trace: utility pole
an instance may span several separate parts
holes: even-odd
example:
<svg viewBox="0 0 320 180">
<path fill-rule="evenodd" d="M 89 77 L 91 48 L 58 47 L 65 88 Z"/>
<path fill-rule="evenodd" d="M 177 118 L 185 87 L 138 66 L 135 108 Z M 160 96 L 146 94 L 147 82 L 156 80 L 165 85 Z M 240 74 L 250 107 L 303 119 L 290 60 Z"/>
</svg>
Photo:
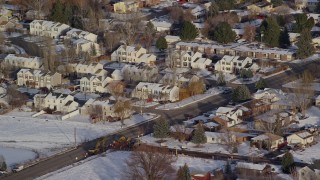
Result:
<svg viewBox="0 0 320 180">
<path fill-rule="evenodd" d="M 76 137 L 76 126 L 74 129 L 74 135 L 75 147 L 77 146 Z"/>
</svg>

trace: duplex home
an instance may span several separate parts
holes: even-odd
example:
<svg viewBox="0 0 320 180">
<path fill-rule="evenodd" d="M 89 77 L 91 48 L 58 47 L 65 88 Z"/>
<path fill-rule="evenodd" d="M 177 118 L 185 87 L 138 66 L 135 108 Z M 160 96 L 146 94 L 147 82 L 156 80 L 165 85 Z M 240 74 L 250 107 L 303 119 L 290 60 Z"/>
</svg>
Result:
<svg viewBox="0 0 320 180">
<path fill-rule="evenodd" d="M 157 67 L 155 66 L 150 66 L 142 64 L 133 65 L 127 64 L 125 64 L 121 70 L 122 75 L 124 80 L 128 82 L 155 82 L 157 79 L 159 75 L 159 71 Z"/>
<path fill-rule="evenodd" d="M 148 54 L 146 49 L 141 47 L 136 47 L 124 45 L 121 45 L 120 47 L 111 54 L 111 61 L 125 62 L 132 63 L 142 63 L 151 64 L 149 65 L 155 64 L 156 60 L 156 56 L 152 54 Z"/>
<path fill-rule="evenodd" d="M 213 118 L 214 121 L 221 125 L 225 127 L 229 127 L 233 126 L 242 122 L 242 117 L 244 113 L 243 109 L 238 107 L 219 107 L 216 112 L 216 116 L 214 117 Z"/>
<path fill-rule="evenodd" d="M 62 81 L 62 76 L 61 74 L 57 72 L 53 73 L 54 72 L 48 72 L 41 70 L 21 69 L 17 74 L 17 85 L 20 86 L 27 86 L 37 88 L 45 87 L 49 89 L 50 89 L 55 86 L 61 85 Z"/>
<path fill-rule="evenodd" d="M 70 95 L 58 93 L 50 93 L 48 94 L 38 94 L 34 96 L 34 106 L 37 110 L 41 110 L 49 108 L 50 109 L 54 111 L 58 111 L 64 113 L 68 113 L 77 110 L 79 105 L 78 103 L 74 101 L 74 97 Z"/>
<path fill-rule="evenodd" d="M 185 51 L 177 52 L 179 51 L 175 52 L 179 58 L 178 60 L 177 58 L 178 63 L 177 64 L 178 67 L 189 68 L 205 69 L 207 66 L 211 65 L 212 62 L 213 61 L 207 58 L 204 58 L 202 54 L 198 52 L 194 53 L 191 51 Z"/>
<path fill-rule="evenodd" d="M 196 51 L 209 55 L 217 54 L 218 55 L 226 55 L 241 56 L 260 59 L 264 59 L 285 60 L 283 61 L 293 60 L 294 58 L 295 51 L 293 50 L 277 48 L 270 48 L 262 47 L 258 44 L 252 43 L 233 43 L 225 45 L 214 43 L 191 42 L 179 42 L 175 45 L 177 50 L 190 51 Z"/>
<path fill-rule="evenodd" d="M 304 130 L 304 131 L 297 132 L 288 136 L 287 139 L 288 144 L 293 145 L 300 145 L 304 147 L 307 145 L 312 144 L 314 141 L 314 136 L 310 133 L 308 131 Z"/>
<path fill-rule="evenodd" d="M 252 64 L 252 59 L 248 57 L 233 56 L 225 55 L 225 56 L 215 64 L 215 70 L 227 73 L 241 73 L 239 72 L 243 69 L 248 69 L 253 63 Z"/>
<path fill-rule="evenodd" d="M 30 34 L 33 35 L 49 37 L 55 39 L 59 37 L 60 35 L 64 33 L 70 29 L 70 26 L 68 25 L 57 22 L 48 21 L 42 20 L 35 20 L 30 23 Z"/>
<path fill-rule="evenodd" d="M 80 38 L 82 39 L 74 39 L 72 40 L 72 44 L 75 48 L 77 54 L 84 52 L 86 52 L 92 55 L 97 56 L 101 55 L 100 45 L 94 42 L 84 39 Z"/>
<path fill-rule="evenodd" d="M 73 73 L 79 77 L 81 77 L 87 75 L 105 76 L 109 73 L 105 70 L 104 69 L 104 64 L 100 63 L 93 63 L 87 64 L 77 63 L 73 63 L 68 65 L 69 67 L 70 73 Z"/>
<path fill-rule="evenodd" d="M 114 113 L 114 108 L 115 102 L 111 100 L 105 100 L 89 99 L 80 109 L 80 113 L 84 115 L 89 114 L 91 114 L 97 116 L 103 116 L 101 117 L 103 120 L 108 118 L 109 117 L 115 117 L 117 116 L 115 112 Z M 129 114 L 128 115 L 129 117 Z"/>
<path fill-rule="evenodd" d="M 41 69 L 40 68 L 42 65 L 42 61 L 39 57 L 35 57 L 20 55 L 13 54 L 9 54 L 4 58 L 4 62 L 11 65 L 12 66 L 20 68 Z"/>
<path fill-rule="evenodd" d="M 172 101 L 170 102 L 178 101 L 179 99 L 179 88 L 176 86 L 172 86 L 155 83 L 140 82 L 135 88 L 132 93 L 132 97 L 143 99 L 151 99 L 157 101 Z"/>
<path fill-rule="evenodd" d="M 122 78 L 121 74 L 119 70 L 115 70 L 107 77 L 91 75 L 85 76 L 80 79 L 80 91 L 86 92 L 90 92 L 92 93 L 97 92 L 104 93 L 108 92 L 107 84 L 111 83 L 109 82 L 122 80 Z"/>
<path fill-rule="evenodd" d="M 139 3 L 136 1 L 132 0 L 130 1 L 124 1 L 118 2 L 114 4 L 114 12 L 117 13 L 128 13 L 137 12 L 139 8 Z"/>
</svg>

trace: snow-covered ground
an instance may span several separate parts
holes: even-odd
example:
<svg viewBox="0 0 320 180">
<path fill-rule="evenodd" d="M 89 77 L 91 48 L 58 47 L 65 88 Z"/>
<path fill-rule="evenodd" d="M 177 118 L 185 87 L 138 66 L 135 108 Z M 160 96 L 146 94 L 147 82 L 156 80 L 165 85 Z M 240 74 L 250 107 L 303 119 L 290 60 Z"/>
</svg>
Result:
<svg viewBox="0 0 320 180">
<path fill-rule="evenodd" d="M 295 161 L 298 162 L 303 162 L 307 163 L 312 164 L 314 160 L 319 159 L 320 159 L 320 152 L 319 154 L 320 145 L 319 140 L 320 142 L 320 138 L 319 137 L 314 139 L 316 140 L 314 141 L 318 142 L 318 143 L 314 145 L 303 150 L 292 151 L 291 154 L 292 152 Z"/>
<path fill-rule="evenodd" d="M 231 82 L 234 84 L 251 84 L 257 82 L 260 78 L 260 76 L 259 75 L 255 75 L 251 78 L 249 78 L 245 80 L 243 78 L 239 78 Z"/>
<path fill-rule="evenodd" d="M 301 80 L 299 79 L 300 80 L 293 81 L 283 85 L 283 87 L 290 88 L 294 88 L 292 89 L 303 87 L 310 89 L 312 89 L 314 91 L 320 91 L 320 83 L 312 83 L 308 86 L 303 85 L 301 84 Z"/>
<path fill-rule="evenodd" d="M 314 54 L 314 55 L 305 59 L 301 59 L 303 60 L 299 59 L 291 61 L 293 63 L 301 63 L 309 61 L 313 61 L 319 59 L 320 55 L 320 54 Z"/>
<path fill-rule="evenodd" d="M 125 124 L 122 128 L 120 122 L 109 123 L 105 122 L 94 124 L 88 123 L 90 118 L 80 116 L 64 121 L 59 120 L 51 115 L 42 115 L 36 118 L 31 117 L 32 112 L 13 112 L 6 115 L 0 116 L 0 141 L 2 146 L 32 150 L 38 153 L 40 157 L 44 157 L 52 155 L 66 148 L 72 147 L 75 143 L 74 134 L 76 131 L 76 138 L 77 144 L 106 135 L 139 123 L 157 118 L 158 116 L 154 114 L 145 114 L 142 116 L 138 114 L 132 116 L 132 118 L 124 121 Z"/>
<path fill-rule="evenodd" d="M 34 152 L 29 150 L 12 148 L 5 147 L 1 147 L 0 145 L 0 155 L 4 155 L 3 156 L 7 165 L 7 167 L 14 166 L 12 165 L 23 163 L 33 159 L 37 157 L 37 154 Z"/>
<path fill-rule="evenodd" d="M 134 103 L 133 102 L 133 106 L 140 107 L 146 107 L 146 108 L 155 106 L 159 104 L 158 102 L 148 102 L 141 100 L 143 101 L 138 101 Z"/>
<path fill-rule="evenodd" d="M 118 152 L 107 153 L 105 157 L 101 156 L 98 156 L 89 161 L 80 162 L 75 166 L 70 166 L 65 168 L 38 178 L 38 180 L 43 179 L 50 180 L 63 179 L 67 180 L 76 179 L 84 179 L 107 180 L 116 180 L 123 179 L 123 173 L 126 168 L 126 160 L 130 157 L 130 152 L 116 151 Z M 222 168 L 226 163 L 225 161 L 215 160 L 211 160 L 181 156 L 179 155 L 176 161 L 172 164 L 176 170 L 181 166 L 182 166 L 186 163 L 189 167 L 191 174 L 204 173 L 215 169 Z"/>
<path fill-rule="evenodd" d="M 315 125 L 320 126 L 320 109 L 317 107 L 313 106 L 311 107 L 307 110 L 306 114 L 308 117 L 308 118 L 301 120 L 299 120 L 299 122 L 298 126 L 300 127 L 307 126 L 311 126 Z"/>
<path fill-rule="evenodd" d="M 184 107 L 191 104 L 208 98 L 218 94 L 222 93 L 223 90 L 216 87 L 208 90 L 203 94 L 201 94 L 189 97 L 189 98 L 184 99 L 181 101 L 173 103 L 170 103 L 158 106 L 156 109 L 165 110 L 170 110 Z"/>
<path fill-rule="evenodd" d="M 213 73 L 207 70 L 201 70 L 197 72 L 197 75 L 202 76 L 203 76 L 207 79 L 216 80 L 216 82 L 219 76 L 219 73 L 211 74 Z M 236 78 L 236 75 L 228 73 L 223 73 L 225 78 L 225 81 L 229 82 L 230 81 Z"/>
</svg>

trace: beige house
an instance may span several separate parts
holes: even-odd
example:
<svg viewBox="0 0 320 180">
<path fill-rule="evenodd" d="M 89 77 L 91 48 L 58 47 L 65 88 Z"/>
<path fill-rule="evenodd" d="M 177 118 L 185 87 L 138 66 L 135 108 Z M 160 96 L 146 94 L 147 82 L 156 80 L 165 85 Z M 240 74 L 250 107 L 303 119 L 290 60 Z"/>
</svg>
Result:
<svg viewBox="0 0 320 180">
<path fill-rule="evenodd" d="M 30 23 L 30 34 L 33 35 L 49 37 L 54 39 L 59 38 L 61 34 L 69 30 L 70 26 L 61 23 L 49 21 L 41 20 L 35 20 Z"/>
<path fill-rule="evenodd" d="M 159 71 L 157 67 L 158 66 L 140 65 L 135 65 L 125 64 L 123 68 L 121 70 L 122 75 L 124 80 L 128 82 L 155 82 L 157 79 L 159 75 Z"/>
<path fill-rule="evenodd" d="M 74 101 L 74 97 L 70 95 L 58 93 L 51 93 L 47 94 L 38 94 L 34 96 L 34 105 L 36 109 L 41 110 L 48 108 L 54 111 L 58 111 L 64 113 L 68 113 L 77 110 L 79 105 L 78 103 Z"/>
<path fill-rule="evenodd" d="M 17 85 L 20 86 L 25 86 L 37 88 L 45 87 L 49 89 L 56 86 L 61 85 L 62 81 L 62 76 L 61 74 L 56 72 L 54 73 L 50 72 L 46 72 L 41 70 L 21 69 L 17 74 Z"/>
<path fill-rule="evenodd" d="M 273 8 L 273 4 L 269 2 L 265 1 L 263 1 L 247 6 L 247 10 L 255 14 L 259 14 L 263 13 L 262 14 L 271 12 Z"/>
<path fill-rule="evenodd" d="M 301 180 L 313 180 L 320 179 L 320 177 L 319 170 L 315 169 L 316 170 L 311 169 L 307 166 L 306 166 L 302 168 L 298 170 L 297 169 L 298 179 Z"/>
<path fill-rule="evenodd" d="M 111 61 L 125 62 L 132 63 L 144 63 L 152 65 L 154 65 L 156 61 L 156 56 L 152 54 L 148 54 L 146 49 L 141 47 L 135 47 L 131 46 L 121 45 L 120 47 L 111 54 Z"/>
<path fill-rule="evenodd" d="M 212 63 L 212 60 L 208 59 L 209 58 L 204 58 L 202 53 L 198 52 L 194 53 L 191 51 L 180 51 L 182 52 L 176 51 L 176 55 L 174 56 L 178 57 L 177 62 L 177 67 L 189 68 L 204 69 Z"/>
<path fill-rule="evenodd" d="M 252 59 L 248 57 L 244 57 L 234 56 L 225 55 L 225 56 L 215 64 L 215 70 L 227 73 L 238 73 L 243 69 L 248 69 L 253 63 L 252 64 Z"/>
<path fill-rule="evenodd" d="M 128 13 L 137 12 L 139 8 L 139 5 L 137 1 L 132 0 L 130 1 L 125 1 L 119 2 L 114 4 L 114 12 L 117 13 Z"/>
<path fill-rule="evenodd" d="M 108 71 L 104 70 L 103 65 L 102 63 L 93 63 L 87 64 L 77 63 L 73 63 L 68 65 L 68 70 L 69 68 L 70 73 L 73 73 L 80 77 L 88 75 L 103 76 L 105 76 L 104 77 L 108 75 Z"/>
<path fill-rule="evenodd" d="M 42 61 L 39 57 L 35 57 L 20 55 L 13 54 L 9 54 L 4 58 L 4 62 L 11 65 L 12 66 L 20 68 L 38 69 L 42 66 Z"/>
<path fill-rule="evenodd" d="M 287 141 L 289 145 L 290 144 L 295 145 L 296 144 L 304 146 L 311 144 L 314 142 L 314 136 L 310 133 L 307 131 L 300 131 L 302 132 L 297 132 L 287 137 Z"/>
<path fill-rule="evenodd" d="M 132 93 L 132 97 L 143 99 L 151 99 L 157 101 L 169 101 L 174 102 L 179 100 L 179 88 L 176 86 L 172 86 L 155 83 L 140 82 L 135 88 Z"/>
<path fill-rule="evenodd" d="M 270 150 L 275 150 L 279 147 L 278 146 L 284 143 L 284 138 L 280 136 L 270 133 L 267 133 L 260 135 L 253 138 L 250 140 L 254 143 L 253 144 L 261 148 L 264 148 Z"/>
</svg>

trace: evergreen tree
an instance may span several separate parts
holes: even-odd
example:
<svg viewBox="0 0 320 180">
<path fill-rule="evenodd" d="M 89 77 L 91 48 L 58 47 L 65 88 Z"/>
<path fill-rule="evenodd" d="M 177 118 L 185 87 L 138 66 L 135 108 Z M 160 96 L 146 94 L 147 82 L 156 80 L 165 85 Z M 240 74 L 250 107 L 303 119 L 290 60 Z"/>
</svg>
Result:
<svg viewBox="0 0 320 180">
<path fill-rule="evenodd" d="M 274 6 L 275 7 L 279 6 L 283 4 L 283 0 L 271 0 L 271 2 Z"/>
<path fill-rule="evenodd" d="M 177 173 L 177 180 L 191 180 L 191 176 L 189 168 L 186 163 L 183 167 L 180 167 Z"/>
<path fill-rule="evenodd" d="M 289 48 L 287 47 L 291 46 L 290 38 L 289 33 L 286 27 L 285 26 L 284 31 L 281 32 L 280 41 L 280 47 L 285 48 Z"/>
<path fill-rule="evenodd" d="M 264 21 L 263 22 L 261 26 L 260 33 L 261 34 L 263 35 L 263 41 L 270 47 L 279 47 L 279 41 L 281 32 L 280 27 L 275 19 L 271 17 L 269 17 Z"/>
<path fill-rule="evenodd" d="M 256 82 L 255 87 L 257 89 L 263 89 L 267 87 L 265 80 L 262 78 L 261 78 Z"/>
<path fill-rule="evenodd" d="M 68 18 L 66 16 L 65 12 L 64 14 L 64 9 L 63 5 L 60 0 L 57 0 L 55 4 L 54 4 L 51 13 L 52 11 L 51 18 L 49 18 L 53 21 L 59 22 L 62 23 L 69 23 L 67 22 Z"/>
<path fill-rule="evenodd" d="M 233 9 L 235 6 L 235 0 L 217 0 L 215 1 L 218 6 L 220 11 L 229 10 Z"/>
<path fill-rule="evenodd" d="M 197 27 L 196 29 L 195 25 L 188 21 L 185 21 L 183 24 L 183 26 L 181 30 L 180 37 L 180 39 L 184 41 L 188 41 L 193 40 L 199 35 L 198 32 Z"/>
<path fill-rule="evenodd" d="M 295 14 L 295 19 L 296 23 L 295 23 L 293 28 L 294 32 L 299 33 L 300 33 L 304 30 L 302 29 L 307 29 L 311 30 L 315 23 L 314 24 L 314 19 L 312 17 L 308 18 L 306 14 L 297 14 L 296 16 Z"/>
<path fill-rule="evenodd" d="M 6 171 L 7 169 L 7 165 L 5 161 L 5 159 L 1 154 L 0 156 L 0 171 Z"/>
<path fill-rule="evenodd" d="M 312 38 L 311 33 L 309 29 L 304 29 L 301 33 L 298 41 L 297 44 L 298 49 L 296 54 L 298 58 L 303 59 L 308 57 L 314 54 L 315 50 L 314 51 L 314 46 L 312 44 Z"/>
<path fill-rule="evenodd" d="M 247 69 L 242 69 L 240 72 L 240 76 L 243 78 L 252 78 L 253 77 L 253 73 L 250 69 L 246 70 Z"/>
<path fill-rule="evenodd" d="M 154 126 L 154 137 L 157 138 L 162 138 L 160 139 L 168 137 L 169 131 L 169 127 L 170 129 L 169 123 L 168 121 L 164 119 L 161 119 L 157 121 L 156 122 Z"/>
<path fill-rule="evenodd" d="M 167 49 L 168 45 L 166 40 L 165 37 L 161 36 L 157 39 L 156 43 L 156 47 L 161 51 L 164 51 L 162 50 Z"/>
<path fill-rule="evenodd" d="M 192 142 L 198 145 L 206 143 L 207 139 L 206 140 L 205 132 L 201 124 L 199 123 L 196 128 L 196 129 L 192 138 Z"/>
<path fill-rule="evenodd" d="M 223 86 L 226 85 L 225 77 L 223 73 L 221 72 L 219 72 L 219 77 L 218 75 L 217 83 L 219 86 Z"/>
<path fill-rule="evenodd" d="M 219 8 L 217 4 L 213 2 L 212 2 L 209 8 L 208 13 L 208 17 L 213 17 L 219 14 Z"/>
<path fill-rule="evenodd" d="M 295 164 L 294 166 L 294 161 L 293 156 L 290 152 L 286 152 L 284 156 L 282 158 L 281 165 L 282 163 L 282 168 L 283 172 L 289 174 L 292 169 L 293 167 L 294 169 Z"/>
<path fill-rule="evenodd" d="M 239 86 L 234 90 L 233 95 L 233 101 L 238 102 L 244 101 L 250 99 L 251 97 L 250 91 L 249 91 L 248 87 L 244 85 L 241 85 Z"/>
<path fill-rule="evenodd" d="M 91 54 L 92 56 L 96 56 L 97 54 L 96 48 L 95 47 L 93 43 L 91 46 Z"/>
<path fill-rule="evenodd" d="M 236 34 L 232 29 L 230 25 L 226 22 L 220 22 L 217 26 L 213 31 L 209 33 L 209 38 L 220 43 L 226 44 L 232 42 L 234 42 L 236 38 Z"/>
</svg>

